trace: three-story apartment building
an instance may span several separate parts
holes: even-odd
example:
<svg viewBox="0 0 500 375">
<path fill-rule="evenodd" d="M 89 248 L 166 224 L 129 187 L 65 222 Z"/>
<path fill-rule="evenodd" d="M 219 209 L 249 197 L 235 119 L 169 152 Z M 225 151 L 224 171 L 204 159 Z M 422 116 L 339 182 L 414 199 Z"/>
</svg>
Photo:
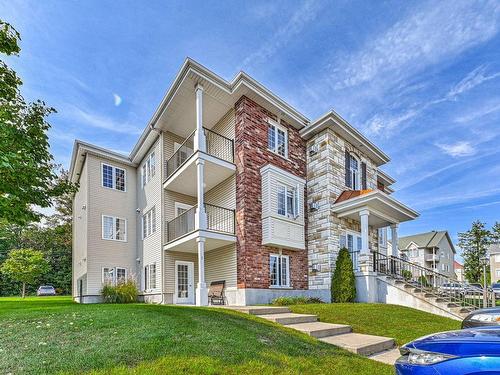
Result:
<svg viewBox="0 0 500 375">
<path fill-rule="evenodd" d="M 227 303 L 237 305 L 264 303 L 280 295 L 315 295 L 329 301 L 330 279 L 340 247 L 345 246 L 351 251 L 358 274 L 361 292 L 370 283 L 365 281 L 370 251 L 386 251 L 387 227 L 391 227 L 392 237 L 397 238 L 398 223 L 416 218 L 418 214 L 391 196 L 394 180 L 378 168 L 390 158 L 333 111 L 312 122 L 242 71 L 229 83 L 194 61 L 187 59 L 131 153 L 125 156 L 79 141 L 75 142 L 69 178 L 80 185 L 74 198 L 73 273 L 73 296 L 78 302 L 99 302 L 103 283 L 116 283 L 127 277 L 135 277 L 145 302 L 207 305 L 208 284 L 224 280 Z"/>
</svg>

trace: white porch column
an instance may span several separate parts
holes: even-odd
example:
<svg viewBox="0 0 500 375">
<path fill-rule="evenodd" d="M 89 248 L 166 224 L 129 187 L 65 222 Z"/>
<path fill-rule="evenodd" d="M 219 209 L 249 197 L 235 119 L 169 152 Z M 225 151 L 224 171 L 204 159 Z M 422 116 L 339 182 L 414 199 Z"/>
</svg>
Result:
<svg viewBox="0 0 500 375">
<path fill-rule="evenodd" d="M 369 226 L 368 222 L 369 218 L 369 214 L 370 214 L 368 210 L 363 210 L 358 214 L 360 215 L 361 229 L 361 237 L 362 241 L 361 254 L 369 254 Z"/>
<path fill-rule="evenodd" d="M 392 224 L 391 227 L 391 237 L 392 251 L 392 255 L 398 257 L 399 257 L 398 238 L 398 224 Z"/>
<path fill-rule="evenodd" d="M 199 237 L 195 240 L 197 241 L 198 255 L 198 281 L 196 289 L 196 306 L 208 306 L 208 290 L 206 286 L 205 280 L 204 269 L 204 261 L 205 241 L 205 237 Z"/>
<path fill-rule="evenodd" d="M 195 216 L 195 228 L 201 230 L 207 229 L 207 220 L 204 203 L 204 166 L 205 160 L 198 158 L 196 159 L 197 175 L 197 206 Z"/>
<path fill-rule="evenodd" d="M 203 129 L 203 86 L 197 84 L 195 89 L 196 99 L 196 128 L 194 138 L 194 152 L 199 151 L 206 152 L 206 146 L 205 135 Z"/>
</svg>

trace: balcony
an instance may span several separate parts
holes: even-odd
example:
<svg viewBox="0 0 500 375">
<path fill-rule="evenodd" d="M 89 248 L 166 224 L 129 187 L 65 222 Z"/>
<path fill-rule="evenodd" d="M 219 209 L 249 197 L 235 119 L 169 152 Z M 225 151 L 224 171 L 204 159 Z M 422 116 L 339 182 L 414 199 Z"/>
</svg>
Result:
<svg viewBox="0 0 500 375">
<path fill-rule="evenodd" d="M 197 251 L 196 239 L 203 231 L 203 235 L 206 239 L 205 248 L 206 251 L 213 249 L 232 243 L 236 242 L 235 231 L 235 210 L 225 208 L 209 204 L 204 205 L 207 218 L 207 228 L 202 230 L 196 229 L 195 214 L 197 205 L 191 208 L 165 224 L 165 237 L 167 242 L 164 247 L 167 250 L 176 251 L 193 252 Z"/>
<path fill-rule="evenodd" d="M 424 259 L 428 262 L 439 262 L 440 260 L 440 256 L 437 254 L 426 254 Z"/>
<path fill-rule="evenodd" d="M 195 161 L 198 156 L 205 161 L 205 176 L 204 180 L 206 192 L 230 176 L 235 172 L 234 157 L 234 141 L 208 129 L 203 128 L 205 139 L 205 152 L 195 152 L 194 142 L 195 132 L 191 133 L 169 159 L 165 162 L 165 173 L 166 179 L 164 183 L 164 188 L 181 193 L 194 196 L 196 193 L 196 165 Z"/>
</svg>

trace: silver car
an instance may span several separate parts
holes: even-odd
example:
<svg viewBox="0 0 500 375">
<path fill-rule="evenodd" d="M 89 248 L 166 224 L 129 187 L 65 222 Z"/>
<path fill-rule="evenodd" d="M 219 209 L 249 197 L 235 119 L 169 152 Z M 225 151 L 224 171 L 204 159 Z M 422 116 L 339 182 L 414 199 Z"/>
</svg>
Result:
<svg viewBox="0 0 500 375">
<path fill-rule="evenodd" d="M 37 291 L 37 296 L 55 296 L 56 294 L 55 288 L 52 286 L 40 286 Z"/>
<path fill-rule="evenodd" d="M 495 298 L 498 299 L 500 298 L 500 283 L 493 283 L 490 288 L 495 294 Z"/>
</svg>

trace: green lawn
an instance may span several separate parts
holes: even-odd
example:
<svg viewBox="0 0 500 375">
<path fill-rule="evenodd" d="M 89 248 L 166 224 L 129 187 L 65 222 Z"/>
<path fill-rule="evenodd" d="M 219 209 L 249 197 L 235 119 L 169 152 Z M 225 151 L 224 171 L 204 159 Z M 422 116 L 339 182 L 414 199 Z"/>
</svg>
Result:
<svg viewBox="0 0 500 375">
<path fill-rule="evenodd" d="M 322 304 L 300 305 L 290 306 L 292 311 L 298 313 L 304 313 L 317 314 L 322 322 L 328 322 L 342 324 L 350 324 L 355 332 L 384 336 L 394 338 L 398 345 L 402 345 L 419 337 L 437 332 L 458 329 L 460 328 L 460 322 L 447 318 L 405 307 L 395 305 L 383 304 L 360 304 L 362 303 L 350 304 Z"/>
<path fill-rule="evenodd" d="M 123 373 L 157 374 L 168 373 L 245 374 L 394 374 L 391 367 L 346 352 L 289 329 L 252 317 L 227 310 L 189 307 L 138 304 L 126 305 L 80 305 L 72 303 L 70 298 L 64 297 L 49 298 L 28 298 L 23 301 L 16 298 L 0 298 L 0 374 L 9 373 L 17 374 L 74 373 L 91 372 L 96 374 Z"/>
</svg>

